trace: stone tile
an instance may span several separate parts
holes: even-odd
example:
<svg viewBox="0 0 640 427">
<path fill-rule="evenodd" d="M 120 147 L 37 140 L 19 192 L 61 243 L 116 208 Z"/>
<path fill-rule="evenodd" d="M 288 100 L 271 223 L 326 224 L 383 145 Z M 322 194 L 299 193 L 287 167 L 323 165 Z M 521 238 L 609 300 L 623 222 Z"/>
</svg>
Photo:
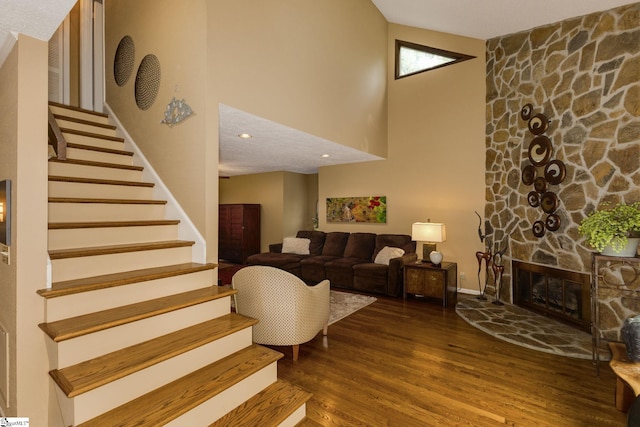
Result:
<svg viewBox="0 0 640 427">
<path fill-rule="evenodd" d="M 495 305 L 488 301 L 480 301 L 472 296 L 464 295 L 459 295 L 456 310 L 457 314 L 470 324 L 484 332 L 497 338 L 534 350 L 576 358 L 585 359 L 592 359 L 592 342 L 591 335 L 579 329 L 538 314 L 512 304 L 506 303 L 502 306 Z M 608 356 L 601 355 L 601 360 L 607 360 Z"/>
</svg>

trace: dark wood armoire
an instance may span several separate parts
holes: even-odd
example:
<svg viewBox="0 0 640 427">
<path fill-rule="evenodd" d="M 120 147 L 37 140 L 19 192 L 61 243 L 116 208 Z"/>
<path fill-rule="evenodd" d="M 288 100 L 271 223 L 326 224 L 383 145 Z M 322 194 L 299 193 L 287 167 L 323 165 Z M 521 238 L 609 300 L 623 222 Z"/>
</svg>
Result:
<svg viewBox="0 0 640 427">
<path fill-rule="evenodd" d="M 219 207 L 219 259 L 245 265 L 247 257 L 253 254 L 259 253 L 261 248 L 260 241 L 260 204 L 221 204 Z"/>
</svg>

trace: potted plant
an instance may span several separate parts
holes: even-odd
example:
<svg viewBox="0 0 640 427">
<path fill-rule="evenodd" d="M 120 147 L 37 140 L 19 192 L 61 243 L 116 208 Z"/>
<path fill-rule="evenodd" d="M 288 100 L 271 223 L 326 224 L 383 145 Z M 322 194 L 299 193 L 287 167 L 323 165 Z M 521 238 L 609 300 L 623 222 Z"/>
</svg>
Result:
<svg viewBox="0 0 640 427">
<path fill-rule="evenodd" d="M 608 203 L 603 203 L 602 208 L 593 212 L 583 219 L 578 229 L 579 233 L 585 237 L 588 244 L 603 254 L 608 255 L 630 257 L 636 256 L 638 244 L 640 240 L 640 202 L 629 204 L 620 204 L 610 208 Z"/>
</svg>

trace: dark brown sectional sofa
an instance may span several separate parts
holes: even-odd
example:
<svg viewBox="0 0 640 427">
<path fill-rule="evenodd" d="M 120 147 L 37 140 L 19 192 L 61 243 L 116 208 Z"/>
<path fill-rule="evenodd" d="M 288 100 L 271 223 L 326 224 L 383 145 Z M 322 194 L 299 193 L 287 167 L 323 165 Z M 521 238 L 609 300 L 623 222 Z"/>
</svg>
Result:
<svg viewBox="0 0 640 427">
<path fill-rule="evenodd" d="M 291 272 L 310 284 L 316 284 L 325 279 L 330 281 L 331 287 L 356 290 L 362 292 L 398 296 L 402 293 L 403 265 L 417 261 L 416 244 L 409 235 L 397 234 L 390 234 L 331 232 L 300 230 L 295 237 L 309 240 L 308 254 L 282 252 L 283 243 L 269 245 L 270 252 L 248 256 L 247 265 L 268 265 Z M 403 249 L 405 254 L 388 260 L 388 264 L 375 261 L 377 256 L 386 247 Z"/>
</svg>

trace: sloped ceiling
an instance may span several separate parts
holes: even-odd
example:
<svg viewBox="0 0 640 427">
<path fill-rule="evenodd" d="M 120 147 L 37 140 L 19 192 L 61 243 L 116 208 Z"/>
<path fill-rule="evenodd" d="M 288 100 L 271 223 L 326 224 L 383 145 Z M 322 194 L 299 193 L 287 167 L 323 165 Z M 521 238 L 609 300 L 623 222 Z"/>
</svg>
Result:
<svg viewBox="0 0 640 427">
<path fill-rule="evenodd" d="M 389 22 L 486 40 L 503 35 L 515 33 L 571 18 L 609 9 L 637 2 L 625 0 L 458 0 L 371 0 Z"/>
<path fill-rule="evenodd" d="M 0 0 L 0 65 L 3 63 L 14 44 L 17 38 L 17 34 L 24 34 L 43 41 L 48 41 L 67 15 L 77 0 Z"/>
</svg>

